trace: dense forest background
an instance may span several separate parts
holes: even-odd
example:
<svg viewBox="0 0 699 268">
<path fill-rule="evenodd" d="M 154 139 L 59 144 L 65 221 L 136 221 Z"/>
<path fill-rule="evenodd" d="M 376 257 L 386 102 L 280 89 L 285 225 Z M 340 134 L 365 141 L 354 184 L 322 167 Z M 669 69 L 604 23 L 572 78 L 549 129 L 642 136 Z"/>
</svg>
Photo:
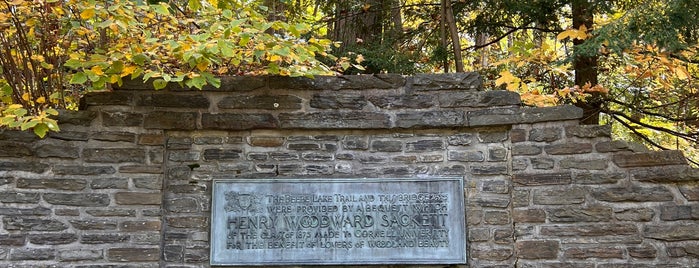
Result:
<svg viewBox="0 0 699 268">
<path fill-rule="evenodd" d="M 87 91 L 106 90 L 126 79 L 144 79 L 159 89 L 172 82 L 199 89 L 207 85 L 218 86 L 218 75 L 274 75 L 307 76 L 341 73 L 350 74 L 393 73 L 408 74 L 475 71 L 483 75 L 487 90 L 503 89 L 519 92 L 526 105 L 546 106 L 570 103 L 583 108 L 585 124 L 611 124 L 616 138 L 637 141 L 655 149 L 680 149 L 695 166 L 699 161 L 699 43 L 699 5 L 693 0 L 652 1 L 648 0 L 599 1 L 595 0 L 328 0 L 175 0 L 45 1 L 5 0 L 0 3 L 0 127 L 31 129 L 40 136 L 60 128 L 52 117 L 61 109 L 77 109 L 77 100 Z"/>
<path fill-rule="evenodd" d="M 584 124 L 611 124 L 618 138 L 637 141 L 655 149 L 681 149 L 695 165 L 699 159 L 699 103 L 698 78 L 699 4 L 689 0 L 651 1 L 542 0 L 532 1 L 488 0 L 473 1 L 369 0 L 339 0 L 331 1 L 291 0 L 286 1 L 265 1 L 270 17 L 288 21 L 304 21 L 314 26 L 314 33 L 342 43 L 331 52 L 337 56 L 359 57 L 363 60 L 364 70 L 349 68 L 344 73 L 403 73 L 476 71 L 484 75 L 487 89 L 506 89 L 520 92 L 526 104 L 540 106 L 571 103 L 585 109 Z"/>
</svg>

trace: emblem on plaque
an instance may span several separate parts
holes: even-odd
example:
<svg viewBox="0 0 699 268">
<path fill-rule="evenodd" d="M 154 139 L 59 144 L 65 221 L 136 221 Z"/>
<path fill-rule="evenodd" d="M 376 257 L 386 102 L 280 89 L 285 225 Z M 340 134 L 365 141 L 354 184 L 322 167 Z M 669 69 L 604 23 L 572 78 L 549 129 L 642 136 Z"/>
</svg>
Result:
<svg viewBox="0 0 699 268">
<path fill-rule="evenodd" d="M 251 193 L 244 193 L 232 191 L 226 191 L 225 194 L 225 198 L 227 201 L 224 210 L 228 212 L 260 212 L 260 198 Z"/>
</svg>

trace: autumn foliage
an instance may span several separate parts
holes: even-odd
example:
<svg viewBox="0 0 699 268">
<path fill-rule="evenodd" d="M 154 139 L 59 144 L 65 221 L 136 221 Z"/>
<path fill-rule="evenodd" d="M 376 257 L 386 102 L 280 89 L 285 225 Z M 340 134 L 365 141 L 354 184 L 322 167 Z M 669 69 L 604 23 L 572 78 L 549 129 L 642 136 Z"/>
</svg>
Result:
<svg viewBox="0 0 699 268">
<path fill-rule="evenodd" d="M 254 75 L 267 74 L 291 76 L 309 76 L 334 73 L 333 69 L 318 60 L 319 55 L 334 60 L 333 56 L 327 53 L 333 44 L 330 40 L 312 37 L 308 32 L 312 29 L 308 24 L 269 21 L 259 12 L 263 7 L 241 1 L 210 1 L 163 2 L 153 4 L 127 0 L 102 1 L 60 0 L 2 0 L 0 4 L 0 63 L 2 67 L 0 82 L 0 127 L 31 129 L 42 138 L 49 130 L 58 131 L 58 124 L 48 115 L 56 115 L 58 108 L 74 109 L 79 96 L 87 91 L 108 90 L 112 84 L 121 84 L 124 79 L 140 79 L 153 84 L 156 89 L 164 88 L 168 83 L 179 83 L 185 86 L 200 89 L 207 84 L 219 86 L 218 75 Z M 350 63 L 342 58 L 337 65 L 346 66 Z"/>
</svg>

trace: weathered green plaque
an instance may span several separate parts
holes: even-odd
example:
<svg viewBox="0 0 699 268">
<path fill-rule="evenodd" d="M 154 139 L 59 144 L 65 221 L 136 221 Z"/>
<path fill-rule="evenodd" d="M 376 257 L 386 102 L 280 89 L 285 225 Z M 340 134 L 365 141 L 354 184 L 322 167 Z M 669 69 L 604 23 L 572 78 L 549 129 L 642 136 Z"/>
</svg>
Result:
<svg viewBox="0 0 699 268">
<path fill-rule="evenodd" d="M 308 264 L 460 264 L 466 262 L 465 214 L 463 192 L 463 181 L 459 178 L 418 178 L 414 179 L 275 179 L 253 180 L 216 180 L 213 185 L 211 239 L 211 265 L 285 265 Z"/>
</svg>

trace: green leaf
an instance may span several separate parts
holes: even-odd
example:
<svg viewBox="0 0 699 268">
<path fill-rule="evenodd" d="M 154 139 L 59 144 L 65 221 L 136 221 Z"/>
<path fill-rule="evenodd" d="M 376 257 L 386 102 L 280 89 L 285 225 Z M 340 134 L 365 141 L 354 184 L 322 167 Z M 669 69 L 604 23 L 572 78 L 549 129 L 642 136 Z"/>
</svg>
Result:
<svg viewBox="0 0 699 268">
<path fill-rule="evenodd" d="M 189 87 L 194 87 L 201 90 L 206 83 L 207 83 L 206 78 L 203 77 L 203 76 L 200 76 L 196 77 L 186 81 L 185 84 Z"/>
<path fill-rule="evenodd" d="M 134 63 L 135 63 L 140 66 L 143 66 L 149 59 L 147 56 L 142 53 L 137 53 L 139 54 L 135 54 L 132 59 Z"/>
<path fill-rule="evenodd" d="M 153 85 L 155 90 L 159 90 L 164 88 L 166 87 L 168 83 L 163 79 L 157 79 L 153 81 Z"/>
<path fill-rule="evenodd" d="M 30 120 L 30 121 L 22 123 L 20 127 L 20 128 L 22 131 L 26 130 L 35 126 L 39 123 L 37 120 Z"/>
<path fill-rule="evenodd" d="M 152 7 L 156 14 L 162 15 L 165 16 L 169 15 L 170 13 L 167 5 L 163 3 L 159 3 L 161 4 L 153 5 L 152 6 Z"/>
<path fill-rule="evenodd" d="M 77 69 L 83 65 L 82 61 L 75 59 L 68 59 L 64 64 L 64 66 L 68 67 L 75 70 L 76 69 Z"/>
<path fill-rule="evenodd" d="M 48 132 L 49 128 L 46 124 L 42 123 L 40 123 L 33 127 L 33 129 L 34 133 L 41 138 L 44 138 L 45 136 Z"/>
<path fill-rule="evenodd" d="M 79 72 L 74 74 L 73 73 L 71 80 L 70 79 L 70 84 L 84 84 L 88 79 L 87 75 L 83 72 Z"/>
</svg>

